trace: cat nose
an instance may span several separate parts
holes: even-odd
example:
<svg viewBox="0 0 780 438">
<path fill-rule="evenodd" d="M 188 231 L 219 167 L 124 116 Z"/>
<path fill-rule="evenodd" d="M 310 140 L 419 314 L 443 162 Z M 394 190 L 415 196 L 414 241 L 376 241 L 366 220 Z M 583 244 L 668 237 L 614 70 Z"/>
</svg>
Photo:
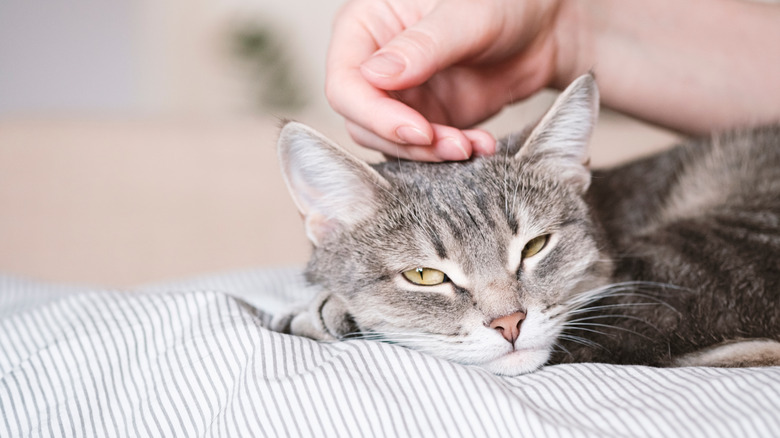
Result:
<svg viewBox="0 0 780 438">
<path fill-rule="evenodd" d="M 514 345 L 515 340 L 518 338 L 520 331 L 520 327 L 524 319 L 526 318 L 526 314 L 522 312 L 517 312 L 494 319 L 488 326 L 496 330 L 509 342 Z"/>
</svg>

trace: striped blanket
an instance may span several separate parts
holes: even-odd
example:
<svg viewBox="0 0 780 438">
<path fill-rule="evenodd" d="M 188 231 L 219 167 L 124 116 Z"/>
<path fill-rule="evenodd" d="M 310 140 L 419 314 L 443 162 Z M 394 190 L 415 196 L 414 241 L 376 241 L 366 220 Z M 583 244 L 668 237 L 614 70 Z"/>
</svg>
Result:
<svg viewBox="0 0 780 438">
<path fill-rule="evenodd" d="M 368 341 L 321 343 L 265 330 L 272 313 L 293 300 L 305 300 L 309 294 L 297 269 L 269 269 L 207 277 L 125 291 L 92 290 L 86 287 L 48 285 L 0 275 L 0 436 L 172 437 L 177 436 L 304 436 L 363 437 L 386 436 L 669 437 L 673 436 L 726 437 L 780 437 L 780 368 L 746 369 L 701 368 L 661 369 L 593 364 L 552 366 L 521 377 L 497 377 L 477 368 L 457 365 L 395 346 Z"/>
</svg>

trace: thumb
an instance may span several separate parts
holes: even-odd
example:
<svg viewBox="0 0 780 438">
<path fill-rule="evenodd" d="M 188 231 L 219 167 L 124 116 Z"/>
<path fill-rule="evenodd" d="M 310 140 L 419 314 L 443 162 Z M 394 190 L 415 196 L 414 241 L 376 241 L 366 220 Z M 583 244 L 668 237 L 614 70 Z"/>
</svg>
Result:
<svg viewBox="0 0 780 438">
<path fill-rule="evenodd" d="M 432 12 L 413 25 L 407 28 L 385 44 L 361 65 L 361 73 L 372 85 L 385 90 L 399 90 L 417 86 L 425 82 L 438 72 L 462 60 L 472 54 L 477 53 L 482 43 L 492 36 L 484 29 L 491 29 L 488 17 L 484 12 L 469 6 L 469 2 L 460 2 L 464 5 L 446 5 L 435 8 Z"/>
</svg>

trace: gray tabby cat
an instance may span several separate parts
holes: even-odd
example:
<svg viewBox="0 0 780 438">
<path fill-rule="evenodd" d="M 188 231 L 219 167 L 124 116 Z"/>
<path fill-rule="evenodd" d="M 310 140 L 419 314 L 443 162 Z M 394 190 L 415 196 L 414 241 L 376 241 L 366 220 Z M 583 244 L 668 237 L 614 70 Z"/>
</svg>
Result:
<svg viewBox="0 0 780 438">
<path fill-rule="evenodd" d="M 592 76 L 582 76 L 566 89 L 537 125 L 501 141 L 497 155 L 458 163 L 424 163 L 393 161 L 368 166 L 303 124 L 285 124 L 278 145 L 285 180 L 304 219 L 306 232 L 315 247 L 305 275 L 323 291 L 309 306 L 277 320 L 278 329 L 320 340 L 360 338 L 391 342 L 463 364 L 473 364 L 502 375 L 524 374 L 550 363 L 590 361 L 661 366 L 735 366 L 780 365 L 780 131 L 779 125 L 703 139 L 611 170 L 590 172 L 586 145 L 598 114 L 598 91 Z"/>
</svg>

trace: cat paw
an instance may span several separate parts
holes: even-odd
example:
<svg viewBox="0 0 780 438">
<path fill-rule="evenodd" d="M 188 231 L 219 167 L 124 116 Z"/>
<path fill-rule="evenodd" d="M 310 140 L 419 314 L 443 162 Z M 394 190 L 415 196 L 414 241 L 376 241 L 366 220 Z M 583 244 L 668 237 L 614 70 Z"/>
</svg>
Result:
<svg viewBox="0 0 780 438">
<path fill-rule="evenodd" d="M 273 317 L 270 327 L 273 331 L 300 336 L 322 341 L 334 341 L 355 330 L 355 324 L 342 299 L 333 294 L 326 292 L 321 292 L 308 304 L 294 307 L 287 311 Z"/>
</svg>

